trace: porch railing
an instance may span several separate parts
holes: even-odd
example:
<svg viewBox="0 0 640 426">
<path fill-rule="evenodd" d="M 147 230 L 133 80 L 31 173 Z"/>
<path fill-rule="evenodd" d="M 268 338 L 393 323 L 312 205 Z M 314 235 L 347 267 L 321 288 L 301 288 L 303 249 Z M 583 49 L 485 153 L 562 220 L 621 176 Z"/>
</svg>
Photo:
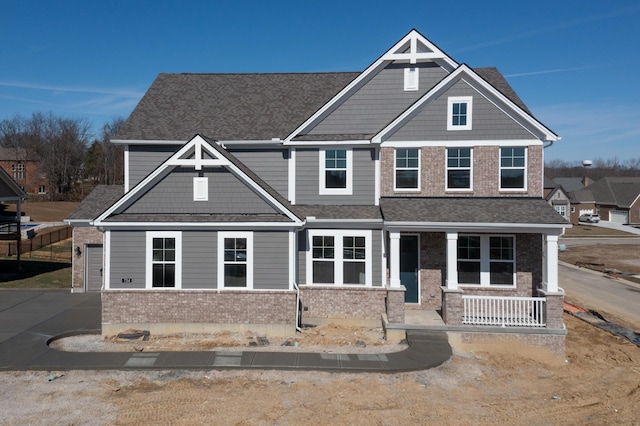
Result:
<svg viewBox="0 0 640 426">
<path fill-rule="evenodd" d="M 528 327 L 546 327 L 544 314 L 545 308 L 546 298 L 542 297 L 504 297 L 463 295 L 463 324 L 478 325 L 503 326 Z"/>
</svg>

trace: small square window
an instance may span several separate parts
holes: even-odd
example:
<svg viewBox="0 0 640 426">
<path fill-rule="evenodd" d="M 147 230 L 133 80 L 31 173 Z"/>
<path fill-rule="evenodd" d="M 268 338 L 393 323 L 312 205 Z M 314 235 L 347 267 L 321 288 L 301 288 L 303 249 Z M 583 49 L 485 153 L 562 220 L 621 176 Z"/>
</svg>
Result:
<svg viewBox="0 0 640 426">
<path fill-rule="evenodd" d="M 472 130 L 472 105 L 473 98 L 469 96 L 469 97 L 448 97 L 447 130 Z"/>
</svg>

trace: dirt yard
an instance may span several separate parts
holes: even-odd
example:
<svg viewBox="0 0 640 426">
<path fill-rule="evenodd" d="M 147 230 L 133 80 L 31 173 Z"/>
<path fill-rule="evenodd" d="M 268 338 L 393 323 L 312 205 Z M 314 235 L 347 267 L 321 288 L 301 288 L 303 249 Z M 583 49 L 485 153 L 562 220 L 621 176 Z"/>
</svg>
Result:
<svg viewBox="0 0 640 426">
<path fill-rule="evenodd" d="M 559 260 L 583 267 L 607 273 L 613 276 L 623 278 L 633 282 L 640 283 L 640 279 L 634 277 L 634 275 L 640 275 L 640 245 L 636 244 L 599 244 L 595 245 L 589 245 L 568 247 L 567 250 L 559 253 Z"/>
<path fill-rule="evenodd" d="M 538 425 L 563 424 L 639 424 L 638 405 L 640 401 L 640 347 L 567 315 L 565 321 L 568 329 L 566 361 L 522 348 L 498 346 L 455 350 L 453 358 L 440 367 L 425 371 L 389 375 L 278 371 L 168 371 L 134 372 L 124 371 L 0 372 L 0 410 L 3 424 L 116 424 L 120 425 L 163 424 L 189 425 L 202 424 L 427 424 L 436 423 L 448 425 L 509 424 Z"/>
</svg>

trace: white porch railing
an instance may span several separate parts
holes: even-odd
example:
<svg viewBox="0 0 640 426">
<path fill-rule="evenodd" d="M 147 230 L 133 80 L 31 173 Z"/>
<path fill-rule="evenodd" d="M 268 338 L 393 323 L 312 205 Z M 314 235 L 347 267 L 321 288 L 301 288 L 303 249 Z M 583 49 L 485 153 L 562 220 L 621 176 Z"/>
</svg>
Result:
<svg viewBox="0 0 640 426">
<path fill-rule="evenodd" d="M 463 324 L 478 325 L 503 326 L 530 327 L 546 327 L 544 312 L 546 298 L 542 297 L 504 297 L 463 295 Z"/>
</svg>

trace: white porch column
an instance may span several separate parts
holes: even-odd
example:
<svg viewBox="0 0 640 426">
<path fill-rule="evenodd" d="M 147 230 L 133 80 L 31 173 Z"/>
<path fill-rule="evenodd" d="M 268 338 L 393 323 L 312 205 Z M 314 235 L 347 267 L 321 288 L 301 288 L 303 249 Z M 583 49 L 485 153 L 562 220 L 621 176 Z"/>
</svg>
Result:
<svg viewBox="0 0 640 426">
<path fill-rule="evenodd" d="M 452 290 L 458 290 L 457 256 L 457 248 L 458 232 L 446 232 L 447 243 L 446 256 L 447 274 L 446 285 L 447 289 Z"/>
<path fill-rule="evenodd" d="M 400 274 L 400 232 L 391 231 L 389 232 L 390 242 L 389 254 L 390 270 L 390 287 L 401 287 Z"/>
<path fill-rule="evenodd" d="M 558 282 L 558 236 L 547 234 L 545 242 L 544 265 L 544 288 L 547 293 L 556 293 L 559 291 Z"/>
</svg>

